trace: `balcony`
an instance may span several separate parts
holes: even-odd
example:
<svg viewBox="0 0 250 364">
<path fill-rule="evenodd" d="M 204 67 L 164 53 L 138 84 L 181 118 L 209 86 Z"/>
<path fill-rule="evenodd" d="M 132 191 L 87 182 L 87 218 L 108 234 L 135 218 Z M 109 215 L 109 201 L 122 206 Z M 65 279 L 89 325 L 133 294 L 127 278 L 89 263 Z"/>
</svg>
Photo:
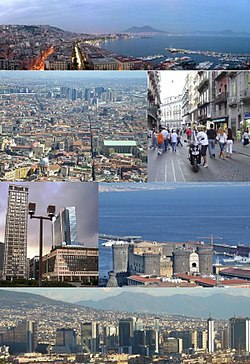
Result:
<svg viewBox="0 0 250 364">
<path fill-rule="evenodd" d="M 214 99 L 215 103 L 217 103 L 226 102 L 228 97 L 228 92 L 220 92 L 222 93 L 218 93 L 215 97 L 215 101 Z"/>
<path fill-rule="evenodd" d="M 209 101 L 203 100 L 205 101 L 200 101 L 197 105 L 198 108 L 201 108 L 207 106 L 209 103 Z"/>
<path fill-rule="evenodd" d="M 246 88 L 246 89 L 240 92 L 240 99 L 242 100 L 246 100 L 250 99 L 250 88 Z"/>
<path fill-rule="evenodd" d="M 200 82 L 198 86 L 198 90 L 199 92 L 203 89 L 209 86 L 209 79 L 208 77 L 204 77 Z"/>
<path fill-rule="evenodd" d="M 237 107 L 238 99 L 237 101 L 237 96 L 229 96 L 227 101 L 229 106 L 232 107 Z"/>
</svg>

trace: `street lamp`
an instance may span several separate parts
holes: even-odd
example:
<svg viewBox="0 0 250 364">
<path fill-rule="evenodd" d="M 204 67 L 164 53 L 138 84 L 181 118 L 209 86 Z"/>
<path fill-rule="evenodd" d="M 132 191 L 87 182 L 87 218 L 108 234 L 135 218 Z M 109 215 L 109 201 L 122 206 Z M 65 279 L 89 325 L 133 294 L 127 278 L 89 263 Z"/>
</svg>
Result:
<svg viewBox="0 0 250 364">
<path fill-rule="evenodd" d="M 89 122 L 90 134 L 90 140 L 91 152 L 92 166 L 91 171 L 92 181 L 95 181 L 95 169 L 94 158 L 93 141 L 92 124 L 90 115 L 88 115 Z"/>
<path fill-rule="evenodd" d="M 39 219 L 40 221 L 40 230 L 39 249 L 39 287 L 43 286 L 42 285 L 42 265 L 43 245 L 43 220 L 48 220 L 52 221 L 52 220 L 55 215 L 55 206 L 51 205 L 50 204 L 47 208 L 47 212 L 48 216 L 35 216 L 36 207 L 36 203 L 29 203 L 28 208 L 28 212 L 30 216 L 31 219 Z"/>
</svg>

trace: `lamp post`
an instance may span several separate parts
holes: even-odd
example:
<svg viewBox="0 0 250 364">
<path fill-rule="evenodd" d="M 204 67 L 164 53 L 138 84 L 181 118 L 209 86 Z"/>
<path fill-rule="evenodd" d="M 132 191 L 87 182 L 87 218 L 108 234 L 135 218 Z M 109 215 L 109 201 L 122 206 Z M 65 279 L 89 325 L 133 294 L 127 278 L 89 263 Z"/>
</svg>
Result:
<svg viewBox="0 0 250 364">
<path fill-rule="evenodd" d="M 92 166 L 91 171 L 92 181 L 95 181 L 95 169 L 94 158 L 93 141 L 92 124 L 90 115 L 88 115 L 89 122 L 90 134 L 90 140 L 91 152 Z"/>
<path fill-rule="evenodd" d="M 55 206 L 51 205 L 50 204 L 47 208 L 47 212 L 48 216 L 36 216 L 35 213 L 36 207 L 36 203 L 29 203 L 28 208 L 29 211 L 28 212 L 30 216 L 31 219 L 38 219 L 40 220 L 40 224 L 39 243 L 39 281 L 38 283 L 40 288 L 42 285 L 42 265 L 43 247 L 43 220 L 48 220 L 52 221 L 52 220 L 55 215 Z"/>
</svg>

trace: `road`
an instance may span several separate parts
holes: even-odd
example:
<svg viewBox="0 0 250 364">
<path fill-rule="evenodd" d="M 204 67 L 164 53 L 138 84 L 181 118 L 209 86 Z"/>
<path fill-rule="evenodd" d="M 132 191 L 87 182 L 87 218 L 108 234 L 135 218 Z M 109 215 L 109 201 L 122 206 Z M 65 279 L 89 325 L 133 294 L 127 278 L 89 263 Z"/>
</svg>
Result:
<svg viewBox="0 0 250 364">
<path fill-rule="evenodd" d="M 160 156 L 157 155 L 157 151 L 148 150 L 148 181 L 151 182 L 228 182 L 241 182 L 250 181 L 250 154 L 248 149 L 244 149 L 239 146 L 236 146 L 231 159 L 227 158 L 224 160 L 219 158 L 219 149 L 216 145 L 216 157 L 215 159 L 208 157 L 208 168 L 204 168 L 200 166 L 198 173 L 193 172 L 192 168 L 188 159 L 187 160 L 188 152 L 187 143 L 184 143 L 184 147 L 178 146 L 176 153 L 169 150 Z"/>
</svg>

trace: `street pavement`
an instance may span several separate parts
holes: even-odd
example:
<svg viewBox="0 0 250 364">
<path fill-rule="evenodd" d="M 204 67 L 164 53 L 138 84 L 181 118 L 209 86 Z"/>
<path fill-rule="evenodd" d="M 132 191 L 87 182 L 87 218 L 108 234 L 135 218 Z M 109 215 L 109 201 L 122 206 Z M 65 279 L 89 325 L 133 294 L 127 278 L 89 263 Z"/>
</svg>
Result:
<svg viewBox="0 0 250 364">
<path fill-rule="evenodd" d="M 219 158 L 219 146 L 216 144 L 216 158 L 210 158 L 208 151 L 208 168 L 204 168 L 201 164 L 198 173 L 194 172 L 187 157 L 188 157 L 188 150 L 187 143 L 184 142 L 182 147 L 178 145 L 176 153 L 169 150 L 160 156 L 157 155 L 157 150 L 148 150 L 148 181 L 151 182 L 229 182 L 243 182 L 250 181 L 250 144 L 244 148 L 241 143 L 234 143 L 233 150 L 232 158 L 227 158 L 224 160 Z"/>
</svg>

